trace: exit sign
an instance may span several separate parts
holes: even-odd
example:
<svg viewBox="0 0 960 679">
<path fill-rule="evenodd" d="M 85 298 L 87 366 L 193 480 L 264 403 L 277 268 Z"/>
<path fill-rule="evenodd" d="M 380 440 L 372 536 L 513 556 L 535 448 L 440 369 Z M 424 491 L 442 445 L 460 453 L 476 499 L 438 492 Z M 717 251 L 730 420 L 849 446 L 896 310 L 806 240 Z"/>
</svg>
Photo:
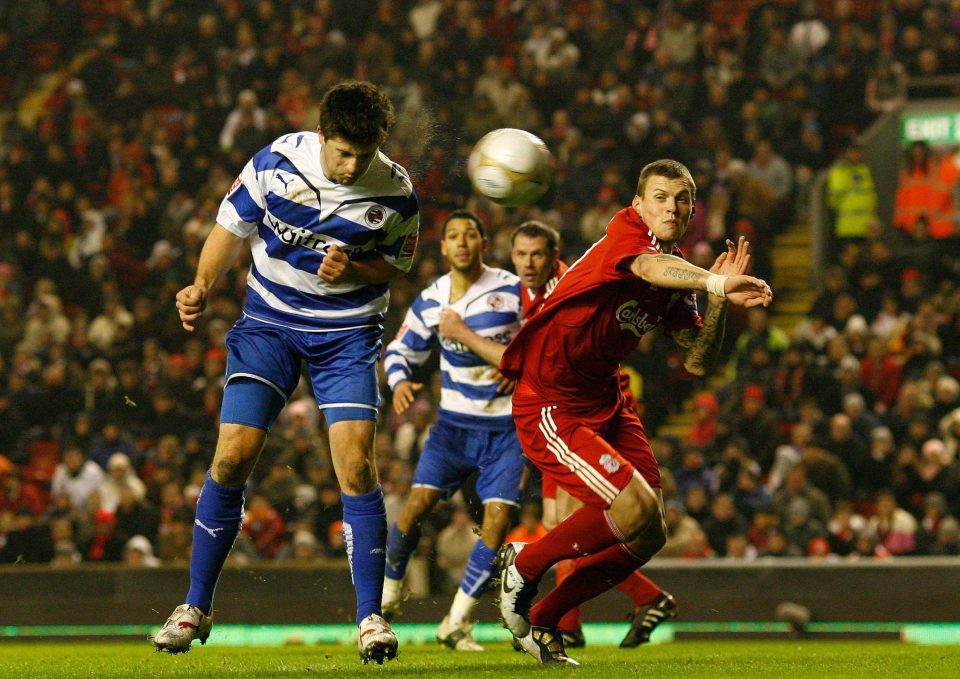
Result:
<svg viewBox="0 0 960 679">
<path fill-rule="evenodd" d="M 937 114 L 928 114 L 906 115 L 901 118 L 902 141 L 906 142 L 923 141 L 930 143 L 953 143 L 960 142 L 960 113 L 939 113 Z"/>
</svg>

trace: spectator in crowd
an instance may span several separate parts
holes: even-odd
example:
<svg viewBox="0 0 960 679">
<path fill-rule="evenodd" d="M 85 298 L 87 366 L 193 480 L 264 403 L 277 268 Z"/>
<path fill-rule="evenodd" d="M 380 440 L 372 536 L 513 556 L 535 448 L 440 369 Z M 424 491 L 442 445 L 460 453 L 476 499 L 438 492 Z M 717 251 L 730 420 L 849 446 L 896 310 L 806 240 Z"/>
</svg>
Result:
<svg viewBox="0 0 960 679">
<path fill-rule="evenodd" d="M 814 541 L 818 539 L 824 539 L 827 535 L 827 531 L 823 522 L 819 519 L 812 517 L 810 504 L 806 498 L 798 496 L 791 499 L 788 505 L 783 526 L 784 534 L 788 544 L 788 552 L 796 556 L 803 556 L 807 555 Z"/>
<path fill-rule="evenodd" d="M 856 140 L 851 140 L 829 170 L 827 181 L 827 202 L 833 214 L 833 228 L 834 248 L 839 251 L 847 242 L 859 243 L 865 239 L 870 226 L 876 218 L 877 193 L 870 168 L 864 161 L 861 146 Z"/>
<path fill-rule="evenodd" d="M 283 520 L 280 514 L 270 504 L 266 497 L 257 493 L 251 497 L 249 505 L 244 514 L 243 529 L 252 542 L 257 556 L 261 558 L 273 558 L 287 543 Z"/>
<path fill-rule="evenodd" d="M 914 552 L 917 546 L 916 540 L 917 536 L 918 524 L 915 518 L 903 508 L 899 507 L 894 494 L 888 491 L 881 491 L 876 498 L 876 513 L 867 521 L 866 532 L 891 555 L 906 555 Z"/>
<path fill-rule="evenodd" d="M 872 113 L 881 114 L 897 110 L 907 102 L 907 74 L 903 65 L 888 56 L 883 56 L 878 60 L 866 82 L 865 101 L 867 109 Z"/>
<path fill-rule="evenodd" d="M 81 510 L 86 507 L 87 499 L 92 493 L 100 488 L 104 480 L 104 470 L 92 460 L 85 459 L 82 447 L 70 445 L 63 451 L 63 459 L 57 466 L 51 481 L 51 492 L 55 495 L 63 494 L 69 497 L 71 506 Z"/>
<path fill-rule="evenodd" d="M 774 411 L 766 407 L 767 400 L 762 387 L 751 383 L 743 390 L 739 410 L 729 416 L 731 432 L 743 438 L 747 443 L 751 458 L 757 461 L 764 472 L 769 471 L 773 463 L 775 450 L 780 441 L 779 423 L 778 418 Z"/>
<path fill-rule="evenodd" d="M 952 556 L 960 555 L 960 522 L 952 516 L 948 516 L 940 524 L 937 531 L 937 540 L 930 550 L 934 555 Z"/>
<path fill-rule="evenodd" d="M 160 562 L 153 552 L 153 547 L 150 540 L 146 537 L 142 535 L 134 535 L 128 539 L 123 548 L 123 562 L 127 565 L 134 568 L 155 568 L 159 566 Z"/>
<path fill-rule="evenodd" d="M 266 140 L 264 134 L 267 124 L 267 112 L 259 106 L 257 93 L 251 89 L 244 89 L 237 94 L 236 107 L 228 114 L 219 138 L 220 147 L 226 151 L 231 151 L 236 147 L 241 151 L 240 155 L 245 157 L 250 155 L 258 149 Z"/>
<path fill-rule="evenodd" d="M 719 556 L 726 556 L 727 540 L 731 535 L 737 535 L 745 533 L 747 528 L 740 516 L 737 512 L 733 497 L 725 493 L 720 493 L 714 499 L 711 505 L 710 516 L 703 524 L 703 528 L 713 552 Z"/>
<path fill-rule="evenodd" d="M 125 542 L 116 532 L 116 518 L 113 513 L 105 509 L 98 509 L 93 516 L 93 534 L 80 550 L 84 561 L 91 562 L 117 562 L 122 560 L 122 552 Z"/>
<path fill-rule="evenodd" d="M 919 221 L 924 221 L 931 237 L 938 239 L 948 238 L 954 234 L 953 217 L 954 209 L 952 191 L 944 185 L 938 175 L 933 152 L 929 145 L 923 141 L 915 141 L 908 147 L 906 165 L 899 173 L 895 197 L 894 225 L 908 235 L 912 234 Z"/>
<path fill-rule="evenodd" d="M 807 503 L 807 511 L 809 516 L 824 524 L 828 521 L 832 513 L 829 499 L 824 492 L 809 483 L 805 467 L 801 464 L 797 464 L 789 470 L 784 485 L 774 493 L 774 506 L 780 518 L 782 526 L 789 522 L 789 514 L 790 504 L 793 499 L 799 497 L 804 499 Z"/>
<path fill-rule="evenodd" d="M 540 502 L 524 503 L 520 511 L 520 516 L 519 525 L 506 534 L 504 541 L 509 542 L 521 541 L 524 542 L 533 542 L 547 533 L 541 521 L 542 510 Z"/>
<path fill-rule="evenodd" d="M 0 511 L 9 511 L 15 514 L 22 512 L 27 513 L 31 516 L 38 516 L 43 513 L 45 499 L 41 490 L 35 483 L 25 479 L 21 468 L 14 467 L 0 475 Z"/>
<path fill-rule="evenodd" d="M 703 531 L 698 521 L 687 514 L 683 502 L 678 499 L 665 500 L 665 518 L 668 528 L 668 536 L 667 541 L 659 553 L 666 558 L 671 557 L 675 558 L 684 556 L 691 550 L 691 546 L 697 541 L 697 536 L 703 535 Z"/>
<path fill-rule="evenodd" d="M 146 486 L 138 476 L 128 456 L 120 451 L 111 455 L 107 464 L 107 474 L 99 488 L 99 493 L 101 506 L 104 510 L 114 513 L 120 503 L 121 496 L 125 491 L 129 491 L 136 502 L 143 500 L 146 495 Z"/>
</svg>

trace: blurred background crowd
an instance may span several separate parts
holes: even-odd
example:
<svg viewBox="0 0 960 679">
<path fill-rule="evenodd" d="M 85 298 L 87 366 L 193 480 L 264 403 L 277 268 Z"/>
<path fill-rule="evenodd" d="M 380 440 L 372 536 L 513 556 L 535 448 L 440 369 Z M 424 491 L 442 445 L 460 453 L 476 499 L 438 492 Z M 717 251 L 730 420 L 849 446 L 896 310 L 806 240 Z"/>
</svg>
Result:
<svg viewBox="0 0 960 679">
<path fill-rule="evenodd" d="M 189 556 L 194 504 L 214 448 L 225 363 L 224 337 L 242 306 L 246 262 L 223 281 L 195 334 L 179 325 L 173 294 L 189 281 L 225 191 L 251 154 L 288 130 L 316 129 L 318 101 L 327 87 L 345 77 L 369 79 L 385 87 L 399 115 L 384 152 L 410 170 L 421 204 L 422 244 L 412 273 L 394 284 L 386 337 L 393 336 L 411 299 L 441 273 L 437 228 L 448 211 L 467 205 L 482 214 L 491 238 L 488 263 L 509 268 L 509 231 L 523 219 L 539 218 L 559 228 L 571 263 L 630 199 L 641 167 L 668 156 L 688 163 L 697 182 L 697 212 L 682 246 L 690 258 L 708 267 L 726 238 L 746 234 L 754 245 L 756 274 L 773 275 L 769 244 L 786 225 L 805 220 L 813 177 L 828 169 L 833 241 L 822 293 L 797 328 L 778 328 L 761 309 L 730 318 L 720 378 L 695 382 L 662 332 L 645 335 L 630 362 L 642 410 L 663 469 L 671 538 L 662 555 L 692 558 L 778 556 L 853 558 L 960 553 L 960 296 L 956 240 L 958 155 L 919 142 L 905 152 L 891 224 L 872 214 L 877 194 L 854 140 L 876 117 L 905 103 L 909 77 L 960 74 L 960 2 L 911 0 L 670 0 L 215 0 L 33 0 L 0 7 L 0 562 L 74 564 L 90 562 L 185 563 Z M 244 530 L 231 559 L 309 560 L 342 556 L 339 490 L 332 472 L 323 423 L 305 383 L 278 420 L 248 491 Z M 474 141 L 497 126 L 526 128 L 545 139 L 557 162 L 552 190 L 537 206 L 506 211 L 472 196 L 463 165 Z M 440 392 L 435 386 L 400 419 L 392 414 L 386 388 L 376 449 L 391 522 L 404 501 Z M 457 582 L 475 537 L 469 493 L 432 517 L 420 547 L 423 587 L 446 588 Z M 518 536 L 539 531 L 537 475 L 533 476 L 518 516 Z M 667 416 L 692 407 L 694 424 L 684 436 L 657 436 Z M 929 77 L 931 96 L 951 95 L 951 88 Z"/>
</svg>

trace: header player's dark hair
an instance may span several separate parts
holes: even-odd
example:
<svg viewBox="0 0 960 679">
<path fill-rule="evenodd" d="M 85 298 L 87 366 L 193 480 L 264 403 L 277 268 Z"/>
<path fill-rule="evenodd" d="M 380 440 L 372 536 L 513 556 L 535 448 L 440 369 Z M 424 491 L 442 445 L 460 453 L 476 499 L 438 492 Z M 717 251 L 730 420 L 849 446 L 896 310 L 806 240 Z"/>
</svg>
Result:
<svg viewBox="0 0 960 679">
<path fill-rule="evenodd" d="M 359 146 L 380 145 L 386 140 L 387 134 L 395 119 L 393 104 L 382 90 L 370 82 L 353 80 L 345 80 L 331 87 L 324 95 L 320 103 L 319 129 L 325 137 L 333 138 L 337 137 Z"/>
<path fill-rule="evenodd" d="M 660 159 L 646 165 L 642 170 L 639 177 L 637 188 L 636 195 L 643 197 L 646 184 L 650 177 L 655 176 L 660 176 L 672 179 L 681 178 L 685 180 L 689 188 L 692 202 L 695 198 L 696 190 L 696 184 L 688 168 L 683 164 L 675 160 L 669 159 Z"/>
<path fill-rule="evenodd" d="M 473 222 L 481 237 L 486 238 L 485 229 L 481 219 L 473 211 L 465 209 L 458 209 L 449 214 L 444 221 L 441 230 L 441 238 L 445 237 L 445 231 L 448 224 L 455 219 L 466 219 Z"/>
<path fill-rule="evenodd" d="M 534 238 L 541 237 L 545 239 L 548 250 L 556 250 L 559 246 L 560 236 L 557 230 L 541 221 L 535 220 L 530 220 L 521 224 L 512 232 L 511 239 L 511 245 L 515 242 L 516 238 L 521 235 L 530 238 Z"/>
</svg>

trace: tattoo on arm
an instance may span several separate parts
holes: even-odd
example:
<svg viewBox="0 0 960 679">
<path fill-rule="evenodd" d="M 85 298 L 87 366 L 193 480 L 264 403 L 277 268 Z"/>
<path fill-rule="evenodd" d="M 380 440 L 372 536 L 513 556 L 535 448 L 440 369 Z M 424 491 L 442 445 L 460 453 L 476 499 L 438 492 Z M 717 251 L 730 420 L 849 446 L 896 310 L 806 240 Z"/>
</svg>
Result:
<svg viewBox="0 0 960 679">
<path fill-rule="evenodd" d="M 702 277 L 698 271 L 692 271 L 673 266 L 669 266 L 664 269 L 664 275 L 668 277 L 676 278 L 680 280 L 689 281 L 695 281 Z"/>
<path fill-rule="evenodd" d="M 718 357 L 720 345 L 724 334 L 726 307 L 725 303 L 716 304 L 712 302 L 708 306 L 704 316 L 702 328 L 682 331 L 674 333 L 674 339 L 684 351 L 685 367 L 693 374 L 704 375 L 714 366 Z"/>
</svg>

